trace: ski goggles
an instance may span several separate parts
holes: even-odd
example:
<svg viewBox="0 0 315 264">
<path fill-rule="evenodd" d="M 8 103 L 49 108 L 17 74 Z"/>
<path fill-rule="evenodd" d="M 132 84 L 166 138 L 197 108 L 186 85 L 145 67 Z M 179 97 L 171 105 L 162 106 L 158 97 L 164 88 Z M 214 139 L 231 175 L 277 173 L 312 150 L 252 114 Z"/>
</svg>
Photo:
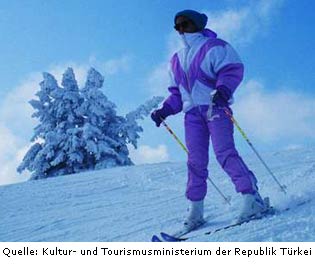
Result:
<svg viewBox="0 0 315 264">
<path fill-rule="evenodd" d="M 179 23 L 176 23 L 174 27 L 175 30 L 178 31 L 181 29 L 179 28 L 183 28 L 184 30 L 188 28 L 190 24 L 190 21 L 186 20 L 187 21 L 183 21 Z"/>
</svg>

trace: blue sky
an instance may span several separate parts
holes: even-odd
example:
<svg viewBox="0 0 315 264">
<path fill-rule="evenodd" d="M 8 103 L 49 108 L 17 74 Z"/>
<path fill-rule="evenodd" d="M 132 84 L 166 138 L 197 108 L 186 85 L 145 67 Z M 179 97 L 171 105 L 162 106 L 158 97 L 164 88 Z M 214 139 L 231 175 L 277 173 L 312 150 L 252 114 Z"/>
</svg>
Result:
<svg viewBox="0 0 315 264">
<path fill-rule="evenodd" d="M 238 0 L 196 0 L 192 1 L 172 0 L 95 1 L 68 0 L 64 1 L 16 1 L 12 0 L 0 6 L 0 50 L 1 54 L 0 75 L 1 84 L 0 93 L 0 161 L 3 165 L 0 171 L 0 185 L 25 180 L 28 174 L 19 175 L 15 172 L 15 168 L 28 148 L 32 130 L 37 121 L 30 119 L 32 110 L 28 103 L 38 89 L 38 84 L 41 80 L 41 72 L 48 71 L 59 78 L 68 66 L 73 67 L 79 83 L 83 85 L 87 69 L 93 66 L 105 76 L 104 92 L 116 105 L 119 113 L 124 114 L 154 95 L 167 96 L 167 64 L 170 56 L 179 46 L 178 36 L 173 29 L 173 17 L 176 12 L 183 9 L 195 9 L 206 13 L 209 17 L 208 26 L 216 31 L 220 37 L 230 42 L 238 51 L 245 65 L 245 78 L 235 95 L 234 113 L 239 122 L 257 148 L 263 152 L 315 144 L 315 101 L 313 64 L 315 60 L 313 18 L 314 3 L 310 1 L 266 0 L 246 1 Z M 158 130 L 148 118 L 142 124 L 144 129 L 138 151 L 130 151 L 134 161 L 138 163 L 185 160 L 185 155 L 169 135 L 161 126 Z M 182 119 L 184 115 L 168 118 L 168 124 L 184 139 Z M 247 154 L 250 150 L 236 130 L 235 138 L 241 154 Z"/>
</svg>

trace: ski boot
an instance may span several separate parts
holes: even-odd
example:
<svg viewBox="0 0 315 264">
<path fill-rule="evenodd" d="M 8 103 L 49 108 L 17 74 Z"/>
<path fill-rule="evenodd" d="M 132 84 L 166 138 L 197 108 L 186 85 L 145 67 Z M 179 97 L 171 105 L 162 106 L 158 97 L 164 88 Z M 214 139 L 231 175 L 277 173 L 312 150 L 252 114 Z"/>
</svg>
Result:
<svg viewBox="0 0 315 264">
<path fill-rule="evenodd" d="M 267 214 L 270 209 L 269 198 L 262 199 L 262 198 L 257 190 L 252 194 L 243 194 L 243 206 L 240 214 L 236 222 L 239 223 L 245 222 L 249 221 L 253 219 L 257 219 L 261 218 L 266 214 Z"/>
<path fill-rule="evenodd" d="M 190 231 L 198 228 L 205 223 L 205 221 L 203 217 L 204 209 L 204 201 L 202 200 L 200 201 L 191 201 L 190 204 L 189 210 L 189 214 L 185 221 L 184 222 L 184 228 Z"/>
</svg>

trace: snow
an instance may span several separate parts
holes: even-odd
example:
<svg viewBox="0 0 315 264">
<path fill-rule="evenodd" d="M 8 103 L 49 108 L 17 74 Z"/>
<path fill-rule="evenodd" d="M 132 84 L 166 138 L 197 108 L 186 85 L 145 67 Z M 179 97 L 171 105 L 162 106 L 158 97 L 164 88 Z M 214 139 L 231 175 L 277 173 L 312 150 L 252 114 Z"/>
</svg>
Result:
<svg viewBox="0 0 315 264">
<path fill-rule="evenodd" d="M 164 163 L 114 168 L 15 184 L 0 187 L 0 241 L 150 241 L 152 235 L 157 234 L 161 231 L 171 232 L 179 228 L 186 214 L 187 204 L 184 194 L 186 179 L 186 163 Z M 315 241 L 315 187 L 315 148 L 302 148 L 271 153 L 262 153 L 265 160 L 281 183 L 287 186 L 287 195 L 282 193 L 258 159 L 253 155 L 244 157 L 245 161 L 258 177 L 262 196 L 269 196 L 272 204 L 275 208 L 280 210 L 290 206 L 290 210 L 234 228 L 206 236 L 202 233 L 233 221 L 237 215 L 241 201 L 240 195 L 236 194 L 230 180 L 218 166 L 213 159 L 209 167 L 212 179 L 224 193 L 232 198 L 231 206 L 227 205 L 211 185 L 208 186 L 208 193 L 205 203 L 205 214 L 208 220 L 207 226 L 202 230 L 194 232 L 192 241 Z M 296 206 L 300 201 L 309 201 L 301 206 Z"/>
</svg>

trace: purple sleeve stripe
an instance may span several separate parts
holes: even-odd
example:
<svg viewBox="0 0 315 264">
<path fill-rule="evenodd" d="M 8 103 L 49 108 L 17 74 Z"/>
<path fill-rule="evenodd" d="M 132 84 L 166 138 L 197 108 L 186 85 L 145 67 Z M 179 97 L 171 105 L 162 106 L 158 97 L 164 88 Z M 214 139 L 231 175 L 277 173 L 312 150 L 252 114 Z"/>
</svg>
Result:
<svg viewBox="0 0 315 264">
<path fill-rule="evenodd" d="M 203 84 L 208 87 L 215 88 L 216 86 L 216 80 L 211 78 L 200 68 L 198 72 L 197 73 L 197 80 Z"/>
<path fill-rule="evenodd" d="M 217 80 L 216 87 L 223 86 L 227 87 L 230 91 L 232 95 L 241 81 L 242 81 L 244 72 L 244 67 L 242 63 L 233 63 L 231 64 L 226 65 L 219 70 L 217 74 Z"/>
<path fill-rule="evenodd" d="M 180 62 L 177 53 L 172 57 L 171 61 L 172 69 L 173 75 L 174 73 L 175 82 L 177 85 L 181 85 L 187 89 L 188 89 L 188 86 L 187 81 L 185 77 L 185 73 L 180 64 Z"/>
<path fill-rule="evenodd" d="M 178 87 L 169 87 L 168 89 L 171 94 L 166 100 L 165 100 L 163 105 L 167 105 L 171 108 L 173 112 L 170 114 L 175 114 L 180 112 L 181 110 L 182 112 L 182 103 L 181 94 Z"/>
<path fill-rule="evenodd" d="M 206 78 L 206 74 L 204 74 L 200 66 L 206 55 L 212 48 L 219 46 L 225 46 L 226 44 L 227 43 L 220 39 L 215 39 L 211 38 L 203 44 L 203 45 L 198 51 L 190 65 L 189 72 L 189 78 L 190 86 L 193 86 L 196 79 L 197 79 L 205 85 L 214 87 L 210 78 Z"/>
</svg>

